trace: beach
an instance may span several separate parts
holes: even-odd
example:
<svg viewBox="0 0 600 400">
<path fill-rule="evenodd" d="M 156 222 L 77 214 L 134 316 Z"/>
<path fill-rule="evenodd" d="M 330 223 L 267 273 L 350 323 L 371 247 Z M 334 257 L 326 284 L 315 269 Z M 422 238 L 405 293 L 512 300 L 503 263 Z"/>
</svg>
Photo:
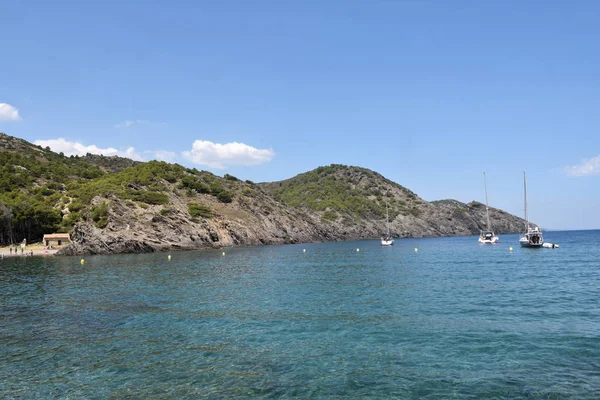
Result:
<svg viewBox="0 0 600 400">
<path fill-rule="evenodd" d="M 45 246 L 41 243 L 34 243 L 25 247 L 25 248 L 22 254 L 21 250 L 20 245 L 13 246 L 13 250 L 11 254 L 10 250 L 10 246 L 0 247 L 0 253 L 3 258 L 10 257 L 40 256 L 48 256 L 53 255 L 59 250 L 58 248 L 50 249 Z"/>
</svg>

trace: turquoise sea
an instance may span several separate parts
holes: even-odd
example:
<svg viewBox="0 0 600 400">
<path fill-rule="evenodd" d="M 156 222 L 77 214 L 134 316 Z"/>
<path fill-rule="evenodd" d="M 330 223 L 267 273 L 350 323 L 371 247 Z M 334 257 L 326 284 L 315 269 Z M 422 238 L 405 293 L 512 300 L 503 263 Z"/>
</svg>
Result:
<svg viewBox="0 0 600 400">
<path fill-rule="evenodd" d="M 221 251 L 175 252 L 169 262 L 166 253 L 86 257 L 82 266 L 79 257 L 17 258 L 0 260 L 0 399 L 160 399 L 237 398 L 525 399 L 600 399 L 600 231 L 545 232 L 546 241 L 560 244 L 560 249 L 520 249 L 517 235 L 501 235 L 501 245 L 479 246 L 476 237 L 396 240 L 395 246 L 383 249 L 377 241 L 272 246 L 226 249 L 223 257 Z"/>
</svg>

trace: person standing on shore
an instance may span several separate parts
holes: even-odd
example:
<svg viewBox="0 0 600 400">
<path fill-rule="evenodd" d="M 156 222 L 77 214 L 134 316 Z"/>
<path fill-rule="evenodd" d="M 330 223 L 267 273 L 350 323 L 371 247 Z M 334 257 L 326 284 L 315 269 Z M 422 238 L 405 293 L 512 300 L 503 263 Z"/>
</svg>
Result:
<svg viewBox="0 0 600 400">
<path fill-rule="evenodd" d="M 12 243 L 9 248 L 9 252 L 11 256 L 12 254 Z"/>
</svg>

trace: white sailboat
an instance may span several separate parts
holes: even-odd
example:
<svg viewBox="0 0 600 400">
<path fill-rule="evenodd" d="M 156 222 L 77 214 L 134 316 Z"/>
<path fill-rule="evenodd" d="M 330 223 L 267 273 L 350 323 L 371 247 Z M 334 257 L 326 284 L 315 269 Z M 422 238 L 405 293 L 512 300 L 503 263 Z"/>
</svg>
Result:
<svg viewBox="0 0 600 400">
<path fill-rule="evenodd" d="M 390 246 L 394 244 L 394 240 L 392 236 L 390 235 L 389 218 L 388 204 L 386 200 L 386 215 L 387 231 L 386 235 L 382 236 L 381 239 L 381 245 L 384 246 Z"/>
<path fill-rule="evenodd" d="M 528 218 L 527 192 L 526 183 L 526 175 L 524 170 L 524 211 L 525 217 L 526 233 L 523 234 L 519 240 L 519 242 L 522 247 L 535 248 L 542 248 L 544 245 L 544 241 L 542 233 L 537 226 L 533 228 L 530 226 Z"/>
<path fill-rule="evenodd" d="M 484 173 L 484 183 L 486 202 L 486 212 L 487 226 L 487 230 L 481 232 L 478 241 L 483 244 L 495 244 L 499 242 L 499 238 L 493 231 L 491 227 L 489 215 L 488 199 L 487 190 L 487 186 L 485 172 Z"/>
</svg>

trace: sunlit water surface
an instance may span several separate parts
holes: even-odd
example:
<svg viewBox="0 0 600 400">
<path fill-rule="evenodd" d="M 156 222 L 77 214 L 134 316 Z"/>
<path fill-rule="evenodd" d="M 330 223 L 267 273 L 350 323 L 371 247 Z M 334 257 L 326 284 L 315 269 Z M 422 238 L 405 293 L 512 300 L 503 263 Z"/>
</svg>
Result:
<svg viewBox="0 0 600 400">
<path fill-rule="evenodd" d="M 81 266 L 79 258 L 63 257 L 3 259 L 0 263 L 0 399 L 177 399 L 218 398 L 387 398 L 416 399 L 461 398 L 600 399 L 600 231 L 546 232 L 546 241 L 560 243 L 561 249 L 520 249 L 517 235 L 501 235 L 501 245 L 479 246 L 475 237 L 397 240 L 395 246 L 383 249 L 377 241 L 295 245 L 227 249 L 224 257 L 220 251 L 177 252 L 169 262 L 166 254 L 89 256 Z"/>
</svg>

